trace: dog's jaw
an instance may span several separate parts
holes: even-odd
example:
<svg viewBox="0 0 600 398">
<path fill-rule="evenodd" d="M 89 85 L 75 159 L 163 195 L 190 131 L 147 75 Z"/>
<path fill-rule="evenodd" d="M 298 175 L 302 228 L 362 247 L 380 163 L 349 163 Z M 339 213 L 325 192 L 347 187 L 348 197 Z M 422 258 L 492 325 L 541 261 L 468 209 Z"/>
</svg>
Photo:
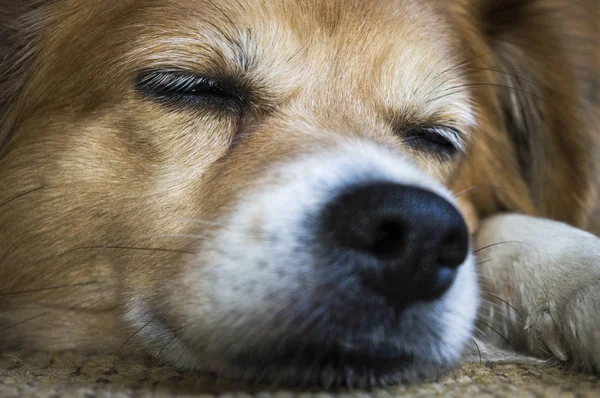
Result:
<svg viewBox="0 0 600 398">
<path fill-rule="evenodd" d="M 177 301 L 181 320 L 177 326 L 162 324 L 160 313 L 141 302 L 131 302 L 125 319 L 137 331 L 151 352 L 170 363 L 189 368 L 218 370 L 237 377 L 276 379 L 284 383 L 311 382 L 354 384 L 407 381 L 430 376 L 458 363 L 472 335 L 478 304 L 478 291 L 473 257 L 469 256 L 462 266 L 452 287 L 438 300 L 415 304 L 402 311 L 395 311 L 382 298 L 365 294 L 343 264 L 324 264 L 315 257 L 315 247 L 319 245 L 312 233 L 312 221 L 321 208 L 344 187 L 376 181 L 387 181 L 426 188 L 449 200 L 451 196 L 447 190 L 420 171 L 409 161 L 388 148 L 365 141 L 349 141 L 330 149 L 280 164 L 256 184 L 256 191 L 245 195 L 202 241 L 188 266 L 183 280 L 185 300 L 175 291 L 170 300 Z M 333 358 L 328 351 L 344 350 L 344 354 Z"/>
</svg>

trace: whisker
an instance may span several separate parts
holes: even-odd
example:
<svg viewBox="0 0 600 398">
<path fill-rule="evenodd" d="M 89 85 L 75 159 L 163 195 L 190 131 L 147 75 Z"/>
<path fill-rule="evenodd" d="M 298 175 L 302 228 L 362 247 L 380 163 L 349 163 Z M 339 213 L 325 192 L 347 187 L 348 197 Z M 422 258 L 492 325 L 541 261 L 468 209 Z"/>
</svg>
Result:
<svg viewBox="0 0 600 398">
<path fill-rule="evenodd" d="M 517 64 L 497 64 L 495 65 L 494 65 L 483 68 L 472 67 L 468 68 L 464 68 L 465 71 L 470 70 L 496 70 L 496 68 L 516 68 L 520 66 Z"/>
<path fill-rule="evenodd" d="M 447 73 L 454 71 L 478 59 L 486 56 L 490 56 L 494 54 L 493 52 L 487 52 L 489 53 L 485 53 L 477 55 L 468 59 L 462 60 L 457 62 L 448 68 L 442 71 L 437 75 L 436 74 L 436 79 L 442 76 Z M 466 49 L 465 51 L 462 52 L 466 52 Z"/>
<path fill-rule="evenodd" d="M 173 249 L 157 248 L 132 247 L 122 246 L 87 246 L 85 247 L 81 247 L 73 249 L 67 251 L 62 253 L 61 255 L 65 255 L 74 252 L 84 250 L 106 249 L 111 250 L 129 250 L 136 251 L 159 252 L 176 253 L 191 254 L 195 253 L 191 251 Z"/>
<path fill-rule="evenodd" d="M 534 93 L 520 88 L 518 87 L 514 87 L 506 85 L 494 83 L 467 83 L 457 86 L 449 87 L 440 91 L 442 92 L 459 89 L 466 87 L 483 87 L 485 88 L 490 87 L 499 88 L 510 89 L 527 94 L 528 94 L 541 101 L 546 102 L 545 100 Z"/>
<path fill-rule="evenodd" d="M 442 71 L 435 76 L 433 80 L 435 81 L 440 80 L 439 84 L 437 86 L 430 90 L 430 94 L 435 92 L 445 83 L 445 79 L 441 79 L 445 74 L 453 72 L 457 70 L 467 70 L 470 63 L 480 58 L 487 56 L 491 56 L 495 53 L 491 52 L 488 52 L 471 57 L 471 58 L 458 61 L 448 68 Z M 458 54 L 458 58 L 467 51 L 467 49 Z M 431 103 L 444 97 L 440 97 L 430 101 Z M 460 74 L 458 77 L 462 77 Z"/>
<path fill-rule="evenodd" d="M 477 349 L 479 357 L 479 362 L 481 365 L 482 361 L 482 356 L 481 351 L 479 347 L 479 346 L 474 338 L 471 338 L 471 339 L 475 345 Z"/>
<path fill-rule="evenodd" d="M 3 332 L 16 327 L 20 325 L 24 324 L 31 321 L 42 317 L 49 314 L 51 312 L 46 312 L 41 314 L 40 314 L 30 318 L 26 319 L 22 321 L 9 326 L 2 329 L 0 329 L 0 332 Z"/>
<path fill-rule="evenodd" d="M 524 320 L 524 318 L 523 316 L 515 307 L 505 300 L 493 294 L 487 292 L 483 292 L 483 294 L 488 295 L 504 303 L 505 304 L 517 313 L 522 320 Z"/>
<path fill-rule="evenodd" d="M 484 68 L 473 68 L 465 69 L 465 73 L 459 76 L 464 77 L 477 72 L 484 71 L 489 71 L 516 78 L 522 81 L 526 82 L 539 89 L 544 90 L 545 89 L 529 79 L 524 78 L 518 75 L 511 73 L 495 69 L 501 67 L 510 67 L 516 65 L 501 65 L 492 67 Z"/>
<path fill-rule="evenodd" d="M 115 354 L 112 365 L 111 370 L 115 370 L 116 363 L 118 355 L 128 342 L 131 340 L 145 328 L 150 325 L 153 321 L 152 319 L 145 324 L 141 327 L 134 333 L 125 340 L 125 341 L 119 348 Z"/>
<path fill-rule="evenodd" d="M 512 310 L 510 312 L 507 310 L 513 307 L 508 307 L 508 303 L 503 302 L 505 301 L 499 302 L 495 300 L 492 300 L 492 297 L 488 298 L 484 297 L 489 293 L 481 291 L 481 299 L 482 305 L 481 310 L 489 309 L 493 311 L 495 315 L 490 316 L 488 319 L 496 318 L 494 317 L 498 316 L 507 317 L 513 314 Z M 516 308 L 514 314 L 519 315 L 518 310 L 517 312 Z"/>
<path fill-rule="evenodd" d="M 0 297 L 4 297 L 9 296 L 26 294 L 40 292 L 64 289 L 76 287 L 87 286 L 95 284 L 104 283 L 97 281 L 88 282 L 66 285 L 54 286 L 45 288 L 41 288 L 26 290 L 12 292 L 4 293 L 0 293 Z"/>
<path fill-rule="evenodd" d="M 297 57 L 301 56 L 304 51 L 309 47 L 309 46 L 308 42 L 307 44 L 304 44 L 298 47 L 298 49 L 296 50 L 288 57 L 287 62 L 293 62 Z"/>
<path fill-rule="evenodd" d="M 7 205 L 23 197 L 32 193 L 37 192 L 45 188 L 46 187 L 42 186 L 27 191 L 17 195 L 8 200 L 4 202 L 0 203 L 0 207 L 6 206 Z"/>
<path fill-rule="evenodd" d="M 443 99 L 453 95 L 458 94 L 465 91 L 466 90 L 462 90 L 459 89 L 455 90 L 454 90 L 430 99 L 426 102 L 431 103 L 432 103 Z"/>
<path fill-rule="evenodd" d="M 466 194 L 478 189 L 492 189 L 503 190 L 511 192 L 516 194 L 520 196 L 524 196 L 520 193 L 512 189 L 508 188 L 490 185 L 476 185 L 472 187 L 464 190 L 455 195 L 456 199 Z"/>
<path fill-rule="evenodd" d="M 447 73 L 454 71 L 463 67 L 469 63 L 483 56 L 492 54 L 491 52 L 489 53 L 479 54 L 468 59 L 462 59 L 462 56 L 470 50 L 468 49 L 464 49 L 457 53 L 453 58 L 458 60 L 452 63 L 449 67 L 436 74 L 431 80 L 433 81 L 437 81 Z M 426 76 L 424 81 L 429 81 L 431 76 L 434 71 L 433 67 Z M 434 89 L 430 90 L 430 94 L 431 93 L 437 90 L 444 82 L 443 78 L 438 85 Z"/>
<path fill-rule="evenodd" d="M 505 341 L 514 351 L 518 351 L 510 341 L 503 335 L 487 323 L 479 319 L 478 322 L 479 322 L 486 326 L 491 330 Z"/>
<path fill-rule="evenodd" d="M 440 91 L 445 94 L 443 94 L 430 99 L 426 102 L 431 103 L 436 102 L 447 97 L 458 94 L 465 91 L 465 88 L 471 86 L 475 86 L 475 88 L 485 88 L 496 87 L 501 88 L 510 89 L 528 94 L 537 99 L 543 102 L 547 103 L 548 101 L 540 97 L 535 94 L 523 89 L 516 87 L 508 86 L 499 84 L 485 83 L 474 83 L 470 84 L 466 84 L 458 86 L 449 87 Z"/>
<path fill-rule="evenodd" d="M 2 354 L 3 357 L 8 358 L 9 358 L 22 364 L 26 366 L 27 365 L 26 362 L 25 362 L 18 357 L 14 355 L 6 354 Z"/>
<path fill-rule="evenodd" d="M 517 241 L 501 241 L 503 242 L 498 242 L 482 247 L 478 249 L 473 252 L 475 254 L 487 249 L 490 248 L 501 245 L 506 244 L 526 244 L 525 242 Z"/>
<path fill-rule="evenodd" d="M 177 336 L 175 335 L 174 334 L 172 338 L 168 340 L 168 342 L 164 345 L 163 346 L 156 356 L 158 358 L 160 358 L 163 351 L 175 340 Z"/>
</svg>

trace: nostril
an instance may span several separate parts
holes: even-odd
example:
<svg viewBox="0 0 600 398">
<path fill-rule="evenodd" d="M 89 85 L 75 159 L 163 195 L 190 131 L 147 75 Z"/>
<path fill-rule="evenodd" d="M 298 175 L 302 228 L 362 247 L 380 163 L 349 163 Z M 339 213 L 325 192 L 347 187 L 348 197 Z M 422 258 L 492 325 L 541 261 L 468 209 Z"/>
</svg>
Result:
<svg viewBox="0 0 600 398">
<path fill-rule="evenodd" d="M 458 228 L 448 232 L 448 233 L 441 243 L 439 247 L 438 264 L 442 267 L 455 268 L 459 267 L 466 259 L 468 255 L 468 242 L 469 240 L 466 228 Z"/>
<path fill-rule="evenodd" d="M 469 248 L 469 235 L 463 217 L 451 203 L 438 194 L 421 188 L 390 183 L 374 183 L 368 185 L 352 187 L 327 204 L 320 217 L 319 230 L 326 243 L 322 248 L 327 259 L 333 253 L 351 261 L 344 262 L 353 266 L 365 286 L 387 298 L 396 305 L 402 306 L 416 301 L 436 299 L 449 289 L 458 274 L 458 269 L 468 256 Z"/>
<path fill-rule="evenodd" d="M 386 220 L 374 227 L 374 239 L 371 245 L 366 248 L 371 254 L 382 259 L 384 259 L 397 256 L 403 249 L 405 245 L 407 230 L 405 226 L 401 221 L 395 220 Z"/>
</svg>

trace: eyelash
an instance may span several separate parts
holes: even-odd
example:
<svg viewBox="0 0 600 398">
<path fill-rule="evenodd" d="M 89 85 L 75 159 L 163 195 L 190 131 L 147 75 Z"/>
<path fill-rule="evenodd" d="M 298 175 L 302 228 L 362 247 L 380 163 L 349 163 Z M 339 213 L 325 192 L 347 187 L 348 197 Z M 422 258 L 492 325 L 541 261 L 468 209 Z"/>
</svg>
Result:
<svg viewBox="0 0 600 398">
<path fill-rule="evenodd" d="M 465 151 L 464 144 L 459 131 L 453 127 L 445 126 L 432 126 L 428 127 L 420 127 L 411 129 L 402 133 L 404 143 L 413 149 L 434 154 L 448 158 L 454 157 L 457 153 L 461 153 Z"/>
<path fill-rule="evenodd" d="M 156 100 L 172 106 L 185 106 L 194 109 L 209 109 L 215 112 L 240 113 L 249 106 L 248 90 L 230 81 L 225 80 L 216 80 L 180 71 L 158 70 L 149 70 L 139 74 L 135 83 L 137 91 Z M 459 132 L 455 128 L 447 126 L 431 126 L 427 127 L 417 127 L 399 132 L 403 139 L 404 144 L 416 150 L 448 158 L 452 157 L 459 152 L 464 152 L 464 145 Z"/>
<path fill-rule="evenodd" d="M 225 81 L 219 81 L 183 72 L 171 71 L 147 71 L 140 74 L 136 80 L 136 88 L 140 93 L 171 105 L 182 105 L 197 108 L 211 107 L 219 111 L 240 112 L 247 106 L 248 101 L 243 88 Z"/>
</svg>

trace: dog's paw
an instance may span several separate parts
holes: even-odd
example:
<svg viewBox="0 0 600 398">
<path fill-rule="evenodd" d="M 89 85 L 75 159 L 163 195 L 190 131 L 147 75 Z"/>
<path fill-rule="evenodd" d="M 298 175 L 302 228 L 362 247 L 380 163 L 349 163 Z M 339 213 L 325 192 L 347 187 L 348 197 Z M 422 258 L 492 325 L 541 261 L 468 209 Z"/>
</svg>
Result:
<svg viewBox="0 0 600 398">
<path fill-rule="evenodd" d="M 538 350 L 545 347 L 557 358 L 567 364 L 586 371 L 600 372 L 600 280 L 587 285 L 580 289 L 566 302 L 550 306 L 547 311 L 534 313 L 529 318 L 525 329 L 529 338 L 529 345 L 532 350 Z"/>
<path fill-rule="evenodd" d="M 488 304 L 482 310 L 482 321 L 491 328 L 486 333 L 489 339 L 508 343 L 517 349 L 540 358 L 553 359 L 582 370 L 600 372 L 600 238 L 560 223 L 518 215 L 496 216 L 483 224 L 477 236 L 481 268 L 482 290 Z"/>
<path fill-rule="evenodd" d="M 600 280 L 578 290 L 570 299 L 563 303 L 549 302 L 531 310 L 525 322 L 524 330 L 530 352 L 539 357 L 551 356 L 566 364 L 585 371 L 600 372 Z"/>
<path fill-rule="evenodd" d="M 565 362 L 569 360 L 567 344 L 567 339 L 562 331 L 558 305 L 553 302 L 547 302 L 539 305 L 530 311 L 528 316 L 524 321 L 524 336 L 527 340 L 528 349 L 532 354 L 542 358 L 552 356 L 562 362 Z"/>
</svg>

